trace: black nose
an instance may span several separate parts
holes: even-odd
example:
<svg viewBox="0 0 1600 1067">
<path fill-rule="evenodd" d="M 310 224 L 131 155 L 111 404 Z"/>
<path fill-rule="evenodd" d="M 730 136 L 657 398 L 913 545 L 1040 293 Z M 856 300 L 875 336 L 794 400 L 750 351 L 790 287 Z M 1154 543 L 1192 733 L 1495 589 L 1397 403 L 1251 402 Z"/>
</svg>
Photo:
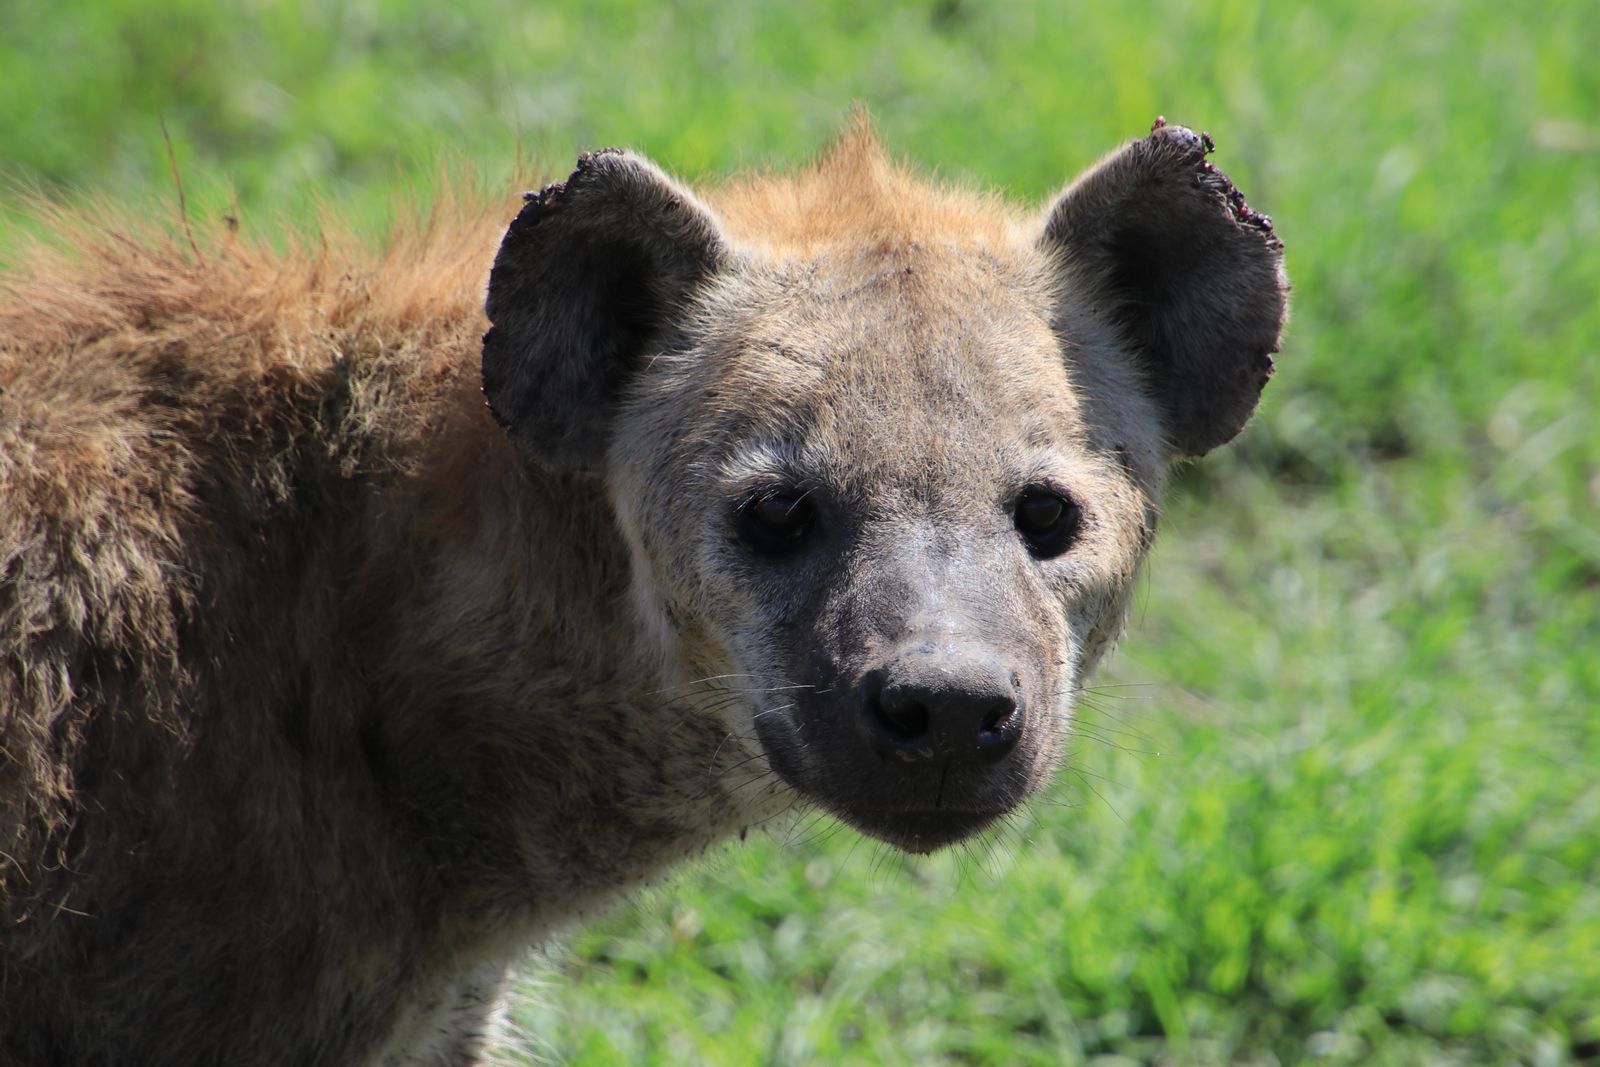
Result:
<svg viewBox="0 0 1600 1067">
<path fill-rule="evenodd" d="M 1011 672 L 984 658 L 920 651 L 895 657 L 885 668 L 869 673 L 864 681 L 859 716 L 864 736 L 880 756 L 909 762 L 950 761 L 961 763 L 994 763 L 1006 757 L 1017 747 L 1023 719 L 1017 688 Z"/>
</svg>

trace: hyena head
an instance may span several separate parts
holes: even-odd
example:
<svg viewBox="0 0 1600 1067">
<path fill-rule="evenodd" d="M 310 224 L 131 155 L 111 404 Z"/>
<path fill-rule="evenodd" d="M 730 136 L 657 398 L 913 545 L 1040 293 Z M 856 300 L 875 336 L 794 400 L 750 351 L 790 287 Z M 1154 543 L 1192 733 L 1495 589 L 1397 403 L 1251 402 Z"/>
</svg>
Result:
<svg viewBox="0 0 1600 1067">
<path fill-rule="evenodd" d="M 492 411 L 526 453 L 549 468 L 591 470 L 604 477 L 634 564 L 635 611 L 676 683 L 704 682 L 723 696 L 695 706 L 723 718 L 732 747 L 774 772 L 791 790 L 867 833 L 906 850 L 929 851 L 980 830 L 1037 790 L 1058 760 L 1076 692 L 1120 628 L 1136 570 L 1150 544 L 1165 467 L 1231 439 L 1247 420 L 1270 373 L 1287 306 L 1280 245 L 1270 227 L 1208 162 L 1205 137 L 1159 122 L 1151 135 L 1103 161 L 1031 220 L 989 199 L 933 190 L 889 164 L 863 129 L 799 176 L 760 178 L 727 188 L 708 205 L 641 158 L 621 151 L 586 155 L 568 180 L 531 197 L 506 234 L 490 280 L 483 383 Z"/>
</svg>

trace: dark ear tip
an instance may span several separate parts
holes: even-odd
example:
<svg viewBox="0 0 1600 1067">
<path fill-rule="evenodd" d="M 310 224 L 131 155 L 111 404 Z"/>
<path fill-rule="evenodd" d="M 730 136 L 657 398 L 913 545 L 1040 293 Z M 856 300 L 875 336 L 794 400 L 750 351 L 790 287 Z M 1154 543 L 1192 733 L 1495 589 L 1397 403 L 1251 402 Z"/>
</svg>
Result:
<svg viewBox="0 0 1600 1067">
<path fill-rule="evenodd" d="M 1199 161 L 1215 150 L 1215 145 L 1208 133 L 1195 131 L 1183 125 L 1169 125 L 1164 116 L 1158 116 L 1152 125 L 1150 133 L 1145 140 L 1151 146 L 1174 150 L 1193 161 Z"/>
<path fill-rule="evenodd" d="M 527 191 L 522 194 L 523 205 L 509 226 L 496 257 L 496 267 L 526 241 L 532 240 L 531 233 L 534 227 L 566 204 L 570 197 L 582 194 L 603 172 L 614 171 L 618 163 L 627 166 L 628 153 L 622 148 L 607 147 L 581 153 L 574 169 L 566 179 L 547 184 L 537 191 Z M 491 279 L 491 292 L 495 285 Z"/>
<path fill-rule="evenodd" d="M 1158 116 L 1141 145 L 1170 158 L 1174 164 L 1195 169 L 1197 183 L 1220 197 L 1236 222 L 1257 232 L 1272 252 L 1281 252 L 1285 245 L 1275 231 L 1272 216 L 1251 209 L 1242 193 L 1224 173 L 1206 160 L 1206 156 L 1215 151 L 1215 144 L 1209 134 L 1180 125 L 1168 124 L 1164 116 Z"/>
<path fill-rule="evenodd" d="M 601 164 L 609 157 L 622 156 L 626 154 L 624 149 L 614 146 L 608 146 L 580 152 L 575 173 L 580 173 Z"/>
<path fill-rule="evenodd" d="M 549 210 L 557 206 L 566 190 L 566 182 L 554 182 L 546 185 L 539 190 L 524 192 L 522 196 L 523 204 L 508 228 L 508 237 L 516 236 L 527 227 L 537 222 L 547 214 Z"/>
<path fill-rule="evenodd" d="M 635 166 L 635 162 L 624 149 L 617 147 L 605 147 L 582 152 L 578 157 L 575 168 L 562 185 L 576 189 L 588 188 L 591 184 L 606 181 Z"/>
<path fill-rule="evenodd" d="M 525 191 L 521 196 L 525 204 L 548 208 L 557 205 L 571 183 L 579 181 L 597 169 L 601 169 L 610 158 L 627 155 L 625 150 L 617 147 L 606 147 L 580 153 L 573 171 L 566 179 L 549 183 L 536 191 Z"/>
</svg>

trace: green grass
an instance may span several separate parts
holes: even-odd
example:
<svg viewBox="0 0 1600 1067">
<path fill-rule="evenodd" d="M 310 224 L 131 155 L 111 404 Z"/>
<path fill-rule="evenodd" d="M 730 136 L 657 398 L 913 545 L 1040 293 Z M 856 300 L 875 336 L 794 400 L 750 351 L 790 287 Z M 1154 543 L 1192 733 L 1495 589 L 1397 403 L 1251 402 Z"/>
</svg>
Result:
<svg viewBox="0 0 1600 1067">
<path fill-rule="evenodd" d="M 859 98 L 900 152 L 946 175 L 1036 198 L 1160 113 L 1210 129 L 1223 167 L 1279 222 L 1297 291 L 1293 328 L 1262 413 L 1242 443 L 1186 471 L 1122 651 L 1086 715 L 1071 769 L 1024 823 L 962 854 L 909 862 L 824 823 L 730 847 L 553 950 L 519 1016 L 530 1060 L 581 1063 L 1145 1063 L 1552 1064 L 1600 1060 L 1600 110 L 1600 10 L 1587 0 L 1514 6 L 1474 0 L 1106 5 L 945 0 L 915 5 L 510 2 L 328 4 L 13 0 L 0 11 L 0 158 L 13 175 L 68 196 L 92 188 L 174 208 L 158 114 L 166 120 L 196 215 L 238 210 L 258 230 L 324 202 L 373 226 L 392 197 L 465 160 L 489 176 L 563 168 L 580 147 L 626 142 L 690 177 L 812 153 Z"/>
</svg>

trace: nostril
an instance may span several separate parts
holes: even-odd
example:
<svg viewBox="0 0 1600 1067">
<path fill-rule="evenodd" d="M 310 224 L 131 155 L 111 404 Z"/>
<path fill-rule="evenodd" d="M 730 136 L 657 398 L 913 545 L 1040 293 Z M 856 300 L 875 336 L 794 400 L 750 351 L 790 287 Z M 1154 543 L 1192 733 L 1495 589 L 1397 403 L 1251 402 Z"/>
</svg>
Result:
<svg viewBox="0 0 1600 1067">
<path fill-rule="evenodd" d="M 874 710 L 885 732 L 893 741 L 903 744 L 910 744 L 921 740 L 927 736 L 930 724 L 930 715 L 926 706 L 920 702 L 912 701 L 880 699 L 874 702 Z"/>
<path fill-rule="evenodd" d="M 1009 754 L 1017 745 L 1021 732 L 1021 718 L 1015 700 L 1005 699 L 992 704 L 981 722 L 978 733 L 978 758 L 983 761 L 996 761 Z"/>
<path fill-rule="evenodd" d="M 988 740 L 1002 731 L 1005 725 L 1014 714 L 1014 706 L 1009 703 L 997 703 L 985 717 L 980 727 L 980 740 Z"/>
<path fill-rule="evenodd" d="M 908 763 L 950 762 L 952 766 L 999 763 L 1019 746 L 1025 720 L 1018 687 L 982 662 L 917 655 L 902 657 L 864 677 L 855 721 L 862 737 L 880 757 Z"/>
</svg>

